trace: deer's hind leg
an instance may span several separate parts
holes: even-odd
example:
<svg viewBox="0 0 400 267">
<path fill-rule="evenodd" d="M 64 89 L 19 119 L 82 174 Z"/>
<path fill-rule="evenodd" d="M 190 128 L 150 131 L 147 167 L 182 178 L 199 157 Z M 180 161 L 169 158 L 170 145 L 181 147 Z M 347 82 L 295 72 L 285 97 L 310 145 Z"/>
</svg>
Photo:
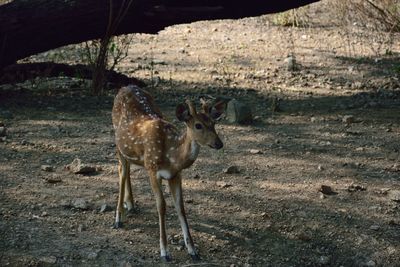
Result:
<svg viewBox="0 0 400 267">
<path fill-rule="evenodd" d="M 124 202 L 127 198 L 129 202 L 133 199 L 132 196 L 130 181 L 130 163 L 123 157 L 119 151 L 118 150 L 119 167 L 118 165 L 119 181 L 119 194 L 116 214 L 114 228 L 120 228 L 122 227 L 122 223 L 125 218 L 126 213 L 125 211 Z M 130 203 L 133 204 L 133 202 Z"/>
</svg>

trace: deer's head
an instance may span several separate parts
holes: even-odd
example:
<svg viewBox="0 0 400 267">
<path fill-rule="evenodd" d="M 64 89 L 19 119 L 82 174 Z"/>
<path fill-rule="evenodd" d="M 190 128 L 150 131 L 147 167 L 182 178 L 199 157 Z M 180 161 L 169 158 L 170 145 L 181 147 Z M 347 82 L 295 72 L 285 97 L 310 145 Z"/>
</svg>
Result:
<svg viewBox="0 0 400 267">
<path fill-rule="evenodd" d="M 184 103 L 180 104 L 176 107 L 176 116 L 178 120 L 183 122 L 186 124 L 188 133 L 197 143 L 204 146 L 207 145 L 215 149 L 220 149 L 224 146 L 222 142 L 215 130 L 215 122 L 221 117 L 224 112 L 226 104 L 222 100 L 212 105 L 210 105 L 203 100 L 201 100 L 202 108 L 202 112 L 197 112 L 195 107 L 192 102 L 188 100 Z"/>
</svg>

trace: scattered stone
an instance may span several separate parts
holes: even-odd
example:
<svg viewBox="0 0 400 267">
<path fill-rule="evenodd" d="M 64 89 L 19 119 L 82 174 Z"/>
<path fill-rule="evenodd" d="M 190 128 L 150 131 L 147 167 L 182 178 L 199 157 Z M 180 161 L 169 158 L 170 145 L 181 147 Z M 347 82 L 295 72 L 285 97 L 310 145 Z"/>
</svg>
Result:
<svg viewBox="0 0 400 267">
<path fill-rule="evenodd" d="M 85 231 L 85 226 L 83 224 L 79 224 L 78 227 L 78 232 L 82 232 Z"/>
<path fill-rule="evenodd" d="M 321 165 L 318 165 L 317 169 L 320 171 L 323 171 L 324 169 L 325 168 Z"/>
<path fill-rule="evenodd" d="M 319 194 L 319 198 L 321 199 L 325 199 L 326 197 L 321 191 Z"/>
<path fill-rule="evenodd" d="M 256 149 L 251 149 L 249 150 L 250 154 L 262 154 L 264 153 L 260 150 Z"/>
<path fill-rule="evenodd" d="M 100 212 L 102 213 L 107 212 L 112 210 L 112 208 L 107 204 L 105 203 L 101 205 Z"/>
<path fill-rule="evenodd" d="M 390 200 L 396 202 L 400 202 L 400 190 L 391 190 L 388 192 L 388 196 Z"/>
<path fill-rule="evenodd" d="M 57 258 L 54 256 L 44 256 L 40 258 L 40 262 L 48 264 L 55 264 L 57 262 Z"/>
<path fill-rule="evenodd" d="M 367 267 L 375 267 L 376 265 L 376 263 L 372 260 L 368 260 L 370 261 L 366 262 L 364 266 Z"/>
<path fill-rule="evenodd" d="M 326 256 L 321 256 L 320 258 L 319 256 L 318 262 L 319 264 L 325 266 L 323 265 L 328 265 L 330 261 L 330 257 Z"/>
<path fill-rule="evenodd" d="M 72 201 L 72 206 L 75 208 L 85 210 L 89 207 L 88 206 L 86 200 L 82 198 L 79 198 Z"/>
<path fill-rule="evenodd" d="M 82 163 L 80 159 L 79 158 L 75 158 L 72 163 L 66 166 L 66 170 L 67 169 L 75 174 L 92 174 L 96 172 L 97 168 L 94 166 L 89 165 Z"/>
<path fill-rule="evenodd" d="M 6 127 L 2 126 L 0 128 L 0 135 L 1 137 L 6 136 Z"/>
<path fill-rule="evenodd" d="M 286 65 L 286 69 L 289 71 L 296 71 L 298 69 L 298 65 L 296 61 L 296 59 L 293 55 L 289 55 L 284 61 Z"/>
<path fill-rule="evenodd" d="M 353 115 L 345 115 L 344 117 L 343 115 L 342 121 L 343 123 L 350 124 L 355 122 L 355 119 Z"/>
<path fill-rule="evenodd" d="M 230 174 L 236 174 L 240 173 L 240 171 L 237 166 L 231 165 L 233 166 L 229 166 L 229 167 L 224 169 L 223 172 L 223 173 Z"/>
<path fill-rule="evenodd" d="M 90 260 L 93 260 L 97 258 L 98 256 L 98 252 L 96 251 L 92 251 L 87 254 L 87 258 Z"/>
<path fill-rule="evenodd" d="M 218 187 L 225 188 L 231 187 L 233 185 L 223 181 L 219 181 L 216 183 Z"/>
<path fill-rule="evenodd" d="M 371 225 L 369 229 L 371 230 L 378 231 L 381 227 L 378 225 Z"/>
<path fill-rule="evenodd" d="M 366 189 L 367 188 L 361 185 L 353 184 L 350 185 L 349 185 L 348 189 L 347 187 L 348 192 L 365 191 Z"/>
<path fill-rule="evenodd" d="M 326 195 L 332 195 L 337 194 L 337 193 L 333 191 L 332 187 L 325 185 L 321 185 L 319 189 L 319 193 L 320 192 Z"/>
<path fill-rule="evenodd" d="M 65 199 L 63 199 L 62 201 L 61 199 L 60 205 L 61 207 L 66 208 L 70 208 L 71 206 L 71 202 Z"/>
<path fill-rule="evenodd" d="M 391 166 L 392 167 L 386 169 L 387 171 L 394 172 L 400 172 L 400 164 L 396 163 L 395 164 Z"/>
<path fill-rule="evenodd" d="M 319 121 L 318 120 L 316 117 L 311 117 L 310 119 L 311 123 L 315 123 Z"/>
<path fill-rule="evenodd" d="M 251 108 L 247 105 L 235 99 L 233 99 L 228 102 L 226 112 L 226 116 L 229 122 L 233 123 L 244 124 L 248 124 L 252 122 L 253 118 Z"/>
<path fill-rule="evenodd" d="M 46 177 L 45 176 L 44 181 L 48 183 L 53 184 L 57 183 L 62 182 L 62 181 L 61 177 L 60 177 L 56 175 L 52 175 L 51 177 Z"/>
<path fill-rule="evenodd" d="M 41 165 L 41 170 L 43 171 L 50 172 L 54 171 L 54 168 L 50 165 Z"/>
</svg>

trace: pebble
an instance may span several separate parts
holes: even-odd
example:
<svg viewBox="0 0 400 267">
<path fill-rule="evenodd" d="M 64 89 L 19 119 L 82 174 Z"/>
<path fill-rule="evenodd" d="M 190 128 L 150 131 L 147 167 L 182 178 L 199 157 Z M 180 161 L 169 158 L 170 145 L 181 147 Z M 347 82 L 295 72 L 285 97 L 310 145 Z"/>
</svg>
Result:
<svg viewBox="0 0 400 267">
<path fill-rule="evenodd" d="M 87 257 L 89 260 L 93 260 L 97 258 L 98 256 L 98 252 L 94 251 L 91 252 L 90 251 L 87 255 Z"/>
<path fill-rule="evenodd" d="M 82 198 L 78 198 L 72 201 L 72 206 L 75 208 L 85 210 L 89 207 L 88 206 L 86 200 Z"/>
<path fill-rule="evenodd" d="M 365 191 L 367 188 L 364 186 L 356 184 L 352 184 L 348 186 L 347 190 L 350 192 L 361 191 Z"/>
<path fill-rule="evenodd" d="M 388 192 L 388 196 L 390 200 L 396 202 L 400 202 L 400 190 L 391 190 Z"/>
<path fill-rule="evenodd" d="M 6 127 L 2 126 L 0 128 L 0 136 L 5 136 L 6 134 Z"/>
<path fill-rule="evenodd" d="M 224 169 L 223 172 L 223 173 L 230 174 L 236 174 L 240 173 L 240 171 L 237 166 L 231 165 L 233 166 L 229 166 L 229 167 Z"/>
<path fill-rule="evenodd" d="M 85 231 L 85 226 L 83 224 L 79 224 L 78 227 L 78 232 L 82 232 Z"/>
<path fill-rule="evenodd" d="M 319 193 L 320 192 L 326 195 L 330 195 L 335 194 L 335 193 L 332 188 L 332 187 L 325 185 L 321 185 L 319 189 Z"/>
<path fill-rule="evenodd" d="M 257 149 L 251 149 L 249 150 L 250 154 L 262 154 L 262 151 Z"/>
<path fill-rule="evenodd" d="M 50 172 L 54 171 L 54 168 L 50 165 L 41 165 L 41 170 L 43 171 Z"/>
<path fill-rule="evenodd" d="M 380 228 L 380 226 L 378 225 L 372 225 L 368 228 L 371 230 L 378 231 Z"/>
<path fill-rule="evenodd" d="M 218 187 L 225 188 L 231 187 L 233 185 L 223 181 L 219 181 L 216 183 Z"/>
<path fill-rule="evenodd" d="M 61 177 L 60 177 L 56 175 L 52 175 L 51 177 L 46 177 L 44 178 L 45 182 L 52 184 L 58 183 L 63 181 L 62 180 Z"/>
<path fill-rule="evenodd" d="M 101 205 L 100 210 L 101 213 L 107 212 L 112 210 L 112 208 L 107 204 L 105 203 Z"/>
<path fill-rule="evenodd" d="M 342 117 L 342 122 L 348 124 L 354 123 L 355 121 L 355 119 L 353 115 L 346 115 Z"/>
<path fill-rule="evenodd" d="M 96 172 L 97 170 L 95 166 L 91 166 L 83 163 L 82 162 L 79 158 L 75 158 L 72 163 L 66 166 L 66 168 L 75 174 L 92 174 Z"/>
<path fill-rule="evenodd" d="M 318 263 L 321 265 L 328 265 L 330 261 L 330 257 L 326 256 L 320 256 L 318 260 Z"/>
<path fill-rule="evenodd" d="M 44 256 L 40 258 L 40 260 L 42 263 L 51 264 L 55 264 L 57 262 L 57 258 L 54 256 Z"/>
</svg>

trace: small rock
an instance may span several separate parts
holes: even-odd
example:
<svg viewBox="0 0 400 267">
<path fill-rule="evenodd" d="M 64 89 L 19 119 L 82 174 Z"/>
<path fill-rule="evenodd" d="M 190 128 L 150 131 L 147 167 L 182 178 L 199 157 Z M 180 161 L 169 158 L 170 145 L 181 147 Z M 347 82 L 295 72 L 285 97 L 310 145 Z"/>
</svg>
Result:
<svg viewBox="0 0 400 267">
<path fill-rule="evenodd" d="M 262 154 L 262 151 L 261 151 L 257 149 L 251 149 L 249 150 L 250 154 Z"/>
<path fill-rule="evenodd" d="M 217 184 L 217 186 L 223 188 L 227 188 L 232 186 L 232 184 L 227 183 L 223 181 L 219 181 L 215 184 Z"/>
<path fill-rule="evenodd" d="M 400 172 L 400 164 L 396 163 L 394 165 L 387 169 L 388 171 L 395 172 Z"/>
<path fill-rule="evenodd" d="M 52 184 L 58 183 L 63 181 L 62 180 L 61 177 L 57 176 L 58 175 L 54 175 L 50 177 L 46 177 L 44 178 L 45 182 Z"/>
<path fill-rule="evenodd" d="M 368 228 L 371 230 L 378 231 L 380 228 L 380 226 L 378 225 L 372 225 Z"/>
<path fill-rule="evenodd" d="M 0 128 L 0 136 L 6 136 L 6 127 L 2 126 Z"/>
<path fill-rule="evenodd" d="M 314 117 L 311 117 L 310 119 L 311 123 L 315 123 L 318 122 L 318 119 Z"/>
<path fill-rule="evenodd" d="M 388 196 L 390 200 L 396 202 L 400 202 L 400 190 L 391 190 L 388 192 Z"/>
<path fill-rule="evenodd" d="M 102 213 L 107 212 L 112 210 L 112 208 L 108 205 L 105 203 L 101 205 L 100 212 Z"/>
<path fill-rule="evenodd" d="M 323 171 L 324 169 L 325 168 L 321 165 L 318 165 L 317 169 L 320 171 Z"/>
<path fill-rule="evenodd" d="M 284 61 L 286 65 L 287 70 L 290 71 L 294 71 L 298 69 L 298 68 L 297 64 L 296 59 L 293 55 L 289 55 Z"/>
<path fill-rule="evenodd" d="M 57 258 L 54 256 L 43 256 L 45 257 L 41 257 L 40 260 L 43 263 L 51 264 L 55 264 L 57 262 Z"/>
<path fill-rule="evenodd" d="M 344 117 L 343 115 L 342 122 L 343 122 L 347 124 L 350 124 L 355 122 L 355 119 L 353 115 L 345 115 Z"/>
<path fill-rule="evenodd" d="M 66 208 L 70 208 L 71 206 L 71 202 L 65 199 L 63 199 L 62 201 L 61 199 L 60 205 L 61 207 Z"/>
<path fill-rule="evenodd" d="M 91 174 L 96 172 L 97 168 L 94 166 L 83 164 L 79 158 L 75 158 L 72 163 L 66 166 L 66 168 L 75 174 Z"/>
<path fill-rule="evenodd" d="M 319 193 L 320 192 L 326 195 L 330 195 L 337 194 L 333 191 L 332 187 L 325 185 L 321 185 L 319 189 Z"/>
<path fill-rule="evenodd" d="M 50 165 L 41 165 L 41 170 L 48 172 L 50 172 L 54 171 L 54 168 Z"/>
<path fill-rule="evenodd" d="M 233 123 L 244 124 L 248 124 L 252 122 L 253 121 L 253 117 L 251 109 L 249 106 L 235 99 L 233 99 L 228 102 L 226 110 L 226 116 L 229 122 Z"/>
<path fill-rule="evenodd" d="M 222 171 L 224 172 L 222 173 L 231 174 L 236 174 L 240 173 L 240 169 L 239 171 L 238 167 L 233 165 L 234 166 L 230 166 Z"/>
<path fill-rule="evenodd" d="M 87 254 L 87 258 L 90 260 L 93 260 L 97 258 L 98 256 L 98 252 L 94 251 L 92 251 Z"/>
<path fill-rule="evenodd" d="M 78 232 L 82 232 L 85 231 L 85 226 L 83 224 L 79 224 L 78 227 Z"/>
<path fill-rule="evenodd" d="M 348 192 L 363 191 L 367 190 L 365 189 L 367 188 L 361 185 L 353 184 L 352 184 L 350 185 L 349 185 L 348 189 L 347 187 Z"/>
<path fill-rule="evenodd" d="M 89 207 L 88 206 L 86 200 L 82 198 L 79 198 L 72 201 L 72 206 L 75 208 L 85 210 Z"/>
<path fill-rule="evenodd" d="M 376 263 L 372 260 L 370 260 L 366 262 L 364 266 L 367 267 L 375 267 L 376 265 Z"/>
<path fill-rule="evenodd" d="M 321 265 L 328 265 L 330 261 L 330 257 L 326 256 L 322 256 L 318 259 L 318 263 Z"/>
</svg>

